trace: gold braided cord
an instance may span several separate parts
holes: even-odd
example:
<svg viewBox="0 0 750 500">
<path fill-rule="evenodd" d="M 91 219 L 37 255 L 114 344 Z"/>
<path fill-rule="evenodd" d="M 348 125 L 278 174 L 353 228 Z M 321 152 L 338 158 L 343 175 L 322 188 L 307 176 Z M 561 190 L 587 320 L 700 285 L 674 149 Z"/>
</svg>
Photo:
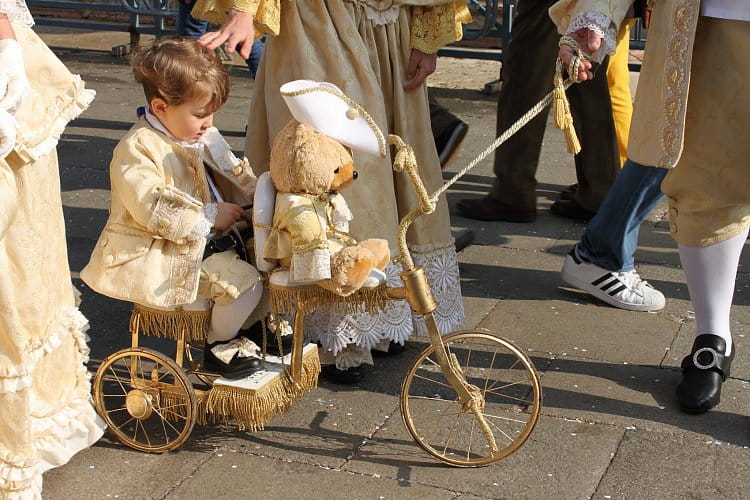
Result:
<svg viewBox="0 0 750 500">
<path fill-rule="evenodd" d="M 458 172 L 438 189 L 430 195 L 431 202 L 436 203 L 438 198 L 470 170 L 472 169 L 511 137 L 530 121 L 538 115 L 552 100 L 554 90 L 544 97 L 515 122 L 472 161 Z M 563 85 L 566 90 L 573 82 L 569 80 Z"/>
<path fill-rule="evenodd" d="M 341 99 L 354 109 L 363 117 L 377 137 L 380 151 L 380 157 L 386 158 L 386 143 L 381 130 L 366 110 L 352 99 L 342 93 L 328 87 L 318 85 L 308 88 L 291 92 L 281 92 L 282 96 L 292 97 L 316 92 L 320 91 L 329 93 Z"/>
</svg>

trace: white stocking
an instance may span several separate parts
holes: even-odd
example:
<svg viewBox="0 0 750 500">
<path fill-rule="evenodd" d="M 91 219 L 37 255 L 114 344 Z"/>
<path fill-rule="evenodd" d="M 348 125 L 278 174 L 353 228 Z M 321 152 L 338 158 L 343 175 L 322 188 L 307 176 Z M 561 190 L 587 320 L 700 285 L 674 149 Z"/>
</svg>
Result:
<svg viewBox="0 0 750 500">
<path fill-rule="evenodd" d="M 679 253 L 686 278 L 690 295 L 695 312 L 696 324 L 696 335 L 711 334 L 724 338 L 726 342 L 726 355 L 731 354 L 732 344 L 730 325 L 730 314 L 739 259 L 748 235 L 747 228 L 741 234 L 716 244 L 705 247 L 689 247 L 678 245 Z"/>
<path fill-rule="evenodd" d="M 245 321 L 254 310 L 260 301 L 263 289 L 262 282 L 258 281 L 255 285 L 244 292 L 234 301 L 225 305 L 221 305 L 215 304 L 212 311 L 209 331 L 207 337 L 207 342 L 211 343 L 230 340 L 235 337 Z"/>
</svg>

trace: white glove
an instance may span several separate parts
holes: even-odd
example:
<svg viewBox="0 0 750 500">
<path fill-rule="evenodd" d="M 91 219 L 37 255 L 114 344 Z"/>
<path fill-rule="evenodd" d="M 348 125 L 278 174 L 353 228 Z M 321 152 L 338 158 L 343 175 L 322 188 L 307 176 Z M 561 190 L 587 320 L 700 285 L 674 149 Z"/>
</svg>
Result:
<svg viewBox="0 0 750 500">
<path fill-rule="evenodd" d="M 20 46 L 16 40 L 12 39 L 2 39 L 0 42 L 0 108 L 9 112 L 14 113 L 24 96 L 28 91 L 30 87 L 27 79 L 23 59 L 23 54 Z"/>
<path fill-rule="evenodd" d="M 15 145 L 16 133 L 16 129 L 15 120 L 13 116 L 2 108 L 0 108 L 0 160 L 6 157 L 13 149 Z"/>
</svg>

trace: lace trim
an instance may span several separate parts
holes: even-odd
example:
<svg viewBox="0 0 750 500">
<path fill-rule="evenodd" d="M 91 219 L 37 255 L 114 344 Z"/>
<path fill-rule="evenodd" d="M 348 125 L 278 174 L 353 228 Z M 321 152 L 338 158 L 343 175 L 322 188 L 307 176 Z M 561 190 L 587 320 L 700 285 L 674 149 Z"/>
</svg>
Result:
<svg viewBox="0 0 750 500">
<path fill-rule="evenodd" d="M 602 43 L 599 50 L 591 55 L 592 60 L 600 62 L 609 54 L 614 54 L 616 47 L 616 38 L 617 34 L 615 25 L 608 16 L 598 12 L 589 11 L 576 14 L 568 27 L 566 34 L 570 34 L 584 28 L 588 29 L 598 34 L 602 39 Z"/>
<path fill-rule="evenodd" d="M 192 232 L 196 238 L 206 238 L 211 232 L 211 228 L 214 226 L 216 217 L 218 212 L 218 205 L 215 203 L 207 203 L 202 207 L 195 225 Z"/>
<path fill-rule="evenodd" d="M 0 13 L 6 14 L 11 23 L 31 27 L 34 23 L 33 19 L 28 9 L 24 0 L 0 0 Z"/>
<path fill-rule="evenodd" d="M 28 164 L 46 155 L 56 147 L 67 124 L 76 118 L 88 108 L 96 94 L 93 89 L 85 89 L 84 84 L 79 75 L 73 75 L 73 86 L 68 89 L 66 94 L 58 96 L 51 109 L 44 109 L 46 114 L 57 117 L 48 125 L 46 134 L 40 142 L 32 144 L 29 138 L 36 135 L 35 131 L 25 129 L 23 121 L 17 119 L 18 134 L 21 139 L 16 143 L 15 152 Z"/>
<path fill-rule="evenodd" d="M 398 19 L 401 7 L 397 2 L 394 7 L 394 2 L 384 2 L 381 0 L 347 0 L 363 7 L 365 11 L 366 17 L 376 25 L 384 25 L 396 22 Z M 388 8 L 382 8 L 387 4 Z"/>
<path fill-rule="evenodd" d="M 293 255 L 291 265 L 291 276 L 293 281 L 297 283 L 310 283 L 325 279 L 331 278 L 331 253 L 326 249 L 314 249 L 309 251 Z"/>
<path fill-rule="evenodd" d="M 171 241 L 176 241 L 185 235 L 183 226 L 184 222 L 183 220 L 188 212 L 195 212 L 199 213 L 203 205 L 199 200 L 171 185 L 166 185 L 155 190 L 154 194 L 157 198 L 157 202 L 147 226 L 149 231 Z M 193 216 L 197 218 L 197 214 Z M 193 221 L 193 228 L 195 224 Z"/>
<path fill-rule="evenodd" d="M 353 344 L 368 351 L 384 340 L 391 341 L 402 344 L 414 333 L 420 334 L 426 331 L 423 319 L 413 315 L 406 301 L 392 301 L 386 310 L 376 315 L 361 313 L 342 315 L 327 311 L 317 312 L 307 318 L 306 330 L 311 340 L 320 342 L 324 349 L 336 356 L 349 345 Z M 454 330 L 464 322 L 464 307 L 460 289 L 460 283 L 457 258 L 453 241 L 442 244 L 418 246 L 410 246 L 416 264 L 424 267 L 431 285 L 433 294 L 439 306 L 433 314 L 437 322 L 439 330 L 444 334 Z M 387 282 L 389 286 L 402 286 L 399 276 L 403 267 L 390 264 L 386 270 Z"/>
<path fill-rule="evenodd" d="M 462 23 L 468 23 L 473 20 L 464 0 L 457 0 L 449 3 L 427 7 L 412 6 L 412 13 L 410 31 L 411 47 L 426 53 L 436 53 L 441 47 L 462 39 L 463 34 Z"/>
</svg>

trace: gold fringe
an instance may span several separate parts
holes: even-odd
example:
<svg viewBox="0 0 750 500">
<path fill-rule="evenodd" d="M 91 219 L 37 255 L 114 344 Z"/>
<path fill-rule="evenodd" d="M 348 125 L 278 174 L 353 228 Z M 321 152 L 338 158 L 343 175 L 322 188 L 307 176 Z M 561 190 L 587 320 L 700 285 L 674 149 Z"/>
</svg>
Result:
<svg viewBox="0 0 750 500">
<path fill-rule="evenodd" d="M 132 334 L 137 326 L 143 334 L 177 340 L 180 331 L 184 329 L 186 333 L 185 340 L 190 343 L 204 341 L 207 335 L 209 327 L 210 311 L 189 311 L 179 310 L 169 311 L 153 309 L 139 304 L 135 304 L 130 320 L 130 330 Z"/>
<path fill-rule="evenodd" d="M 304 356 L 302 366 L 302 379 L 300 383 L 295 385 L 287 371 L 283 372 L 270 383 L 255 391 L 220 385 L 214 385 L 204 398 L 199 401 L 199 415 L 204 419 L 203 424 L 207 421 L 227 424 L 231 418 L 240 430 L 256 431 L 264 429 L 265 425 L 275 416 L 281 414 L 290 409 L 293 402 L 299 399 L 308 391 L 317 386 L 320 364 L 317 348 Z"/>
<path fill-rule="evenodd" d="M 387 288 L 384 283 L 375 287 L 362 288 L 347 296 L 342 296 L 316 285 L 292 287 L 279 287 L 272 285 L 268 285 L 270 309 L 279 314 L 290 314 L 294 313 L 298 305 L 302 304 L 304 314 L 309 314 L 318 310 L 323 309 L 342 314 L 360 312 L 364 306 L 364 311 L 370 314 L 380 312 L 388 306 L 389 300 L 387 294 Z"/>
</svg>

